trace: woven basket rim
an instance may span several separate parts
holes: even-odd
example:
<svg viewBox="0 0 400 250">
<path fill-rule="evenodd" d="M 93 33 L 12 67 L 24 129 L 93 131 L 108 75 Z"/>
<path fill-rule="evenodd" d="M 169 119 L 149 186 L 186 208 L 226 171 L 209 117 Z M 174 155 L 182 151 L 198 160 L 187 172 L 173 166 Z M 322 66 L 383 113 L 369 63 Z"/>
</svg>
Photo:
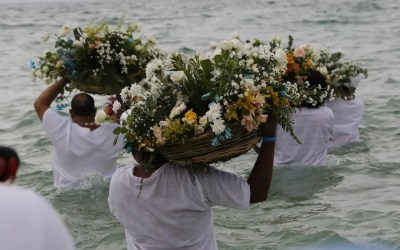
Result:
<svg viewBox="0 0 400 250">
<path fill-rule="evenodd" d="M 165 158 L 169 161 L 179 165 L 186 166 L 194 164 L 210 164 L 218 162 L 223 162 L 229 160 L 247 152 L 257 143 L 261 140 L 261 129 L 259 128 L 249 132 L 244 129 L 239 123 L 229 124 L 232 129 L 233 138 L 222 142 L 221 145 L 215 147 L 211 145 L 211 140 L 215 135 L 210 131 L 204 134 L 188 139 L 183 142 L 179 142 L 172 144 L 165 145 L 159 149 Z"/>
</svg>

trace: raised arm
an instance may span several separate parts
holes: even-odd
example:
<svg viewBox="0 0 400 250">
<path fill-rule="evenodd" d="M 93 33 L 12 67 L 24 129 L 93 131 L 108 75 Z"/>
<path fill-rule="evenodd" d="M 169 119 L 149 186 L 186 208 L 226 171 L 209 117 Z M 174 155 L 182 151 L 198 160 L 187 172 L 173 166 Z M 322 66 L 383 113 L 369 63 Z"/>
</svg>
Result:
<svg viewBox="0 0 400 250">
<path fill-rule="evenodd" d="M 265 201 L 267 198 L 272 178 L 274 157 L 275 143 L 274 139 L 272 139 L 276 137 L 276 122 L 274 118 L 270 117 L 267 123 L 262 125 L 262 134 L 263 138 L 270 138 L 266 141 L 262 142 L 261 147 L 259 151 L 258 157 L 252 170 L 247 180 L 250 187 L 250 203 L 256 203 Z"/>
<path fill-rule="evenodd" d="M 41 121 L 45 112 L 50 106 L 60 92 L 63 88 L 68 82 L 68 80 L 64 78 L 63 78 L 51 85 L 42 92 L 37 98 L 34 103 L 34 107 L 37 113 Z"/>
</svg>

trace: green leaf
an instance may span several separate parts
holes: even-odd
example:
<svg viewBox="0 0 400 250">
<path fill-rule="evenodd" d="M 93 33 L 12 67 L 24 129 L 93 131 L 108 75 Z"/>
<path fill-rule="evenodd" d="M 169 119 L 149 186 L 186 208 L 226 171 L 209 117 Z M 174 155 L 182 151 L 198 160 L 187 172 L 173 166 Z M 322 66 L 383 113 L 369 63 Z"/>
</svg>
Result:
<svg viewBox="0 0 400 250">
<path fill-rule="evenodd" d="M 114 129 L 113 134 L 117 135 L 121 134 L 122 128 L 120 127 L 118 127 Z"/>
<path fill-rule="evenodd" d="M 201 61 L 201 66 L 206 74 L 212 72 L 214 69 L 213 65 L 210 59 L 206 59 Z"/>
</svg>

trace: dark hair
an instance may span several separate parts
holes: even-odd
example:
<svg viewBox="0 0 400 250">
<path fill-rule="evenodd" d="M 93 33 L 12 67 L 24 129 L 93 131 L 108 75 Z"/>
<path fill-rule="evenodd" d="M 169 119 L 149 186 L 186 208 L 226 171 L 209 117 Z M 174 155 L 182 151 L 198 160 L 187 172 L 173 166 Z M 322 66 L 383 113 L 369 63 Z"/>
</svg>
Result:
<svg viewBox="0 0 400 250">
<path fill-rule="evenodd" d="M 309 69 L 307 72 L 307 77 L 306 82 L 307 80 L 310 85 L 309 88 L 314 89 L 318 88 L 318 85 L 322 86 L 321 87 L 321 89 L 326 89 L 328 85 L 327 83 L 327 79 L 320 71 L 312 69 Z M 302 107 L 314 108 L 318 108 L 324 103 L 324 99 L 321 103 L 321 101 L 317 99 L 315 105 L 313 105 L 307 102 L 307 100 L 304 100 L 301 104 Z"/>
<path fill-rule="evenodd" d="M 322 89 L 327 87 L 326 78 L 322 73 L 317 70 L 311 69 L 308 71 L 308 75 L 307 80 L 309 83 L 311 87 L 318 87 L 318 85 L 320 85 Z"/>
<path fill-rule="evenodd" d="M 74 114 L 78 115 L 79 116 L 87 116 L 92 115 L 94 114 L 96 110 L 93 97 L 88 94 L 84 93 L 80 93 L 76 95 L 72 98 L 71 104 L 71 108 Z"/>
<path fill-rule="evenodd" d="M 20 162 L 18 155 L 15 150 L 9 147 L 4 146 L 0 146 L 0 158 L 3 158 L 6 162 L 6 166 L 8 165 L 8 161 L 12 158 L 15 158 L 17 162 L 17 166 L 19 166 Z M 6 179 L 8 176 L 8 169 L 6 168 L 3 175 L 0 175 L 0 182 L 6 181 Z"/>
</svg>

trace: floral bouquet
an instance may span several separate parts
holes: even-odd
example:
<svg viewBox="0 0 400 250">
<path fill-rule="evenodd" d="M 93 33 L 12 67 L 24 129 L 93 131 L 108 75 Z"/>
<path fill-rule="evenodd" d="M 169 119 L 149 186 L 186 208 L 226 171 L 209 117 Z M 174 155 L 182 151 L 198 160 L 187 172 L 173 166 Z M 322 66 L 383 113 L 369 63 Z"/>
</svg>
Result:
<svg viewBox="0 0 400 250">
<path fill-rule="evenodd" d="M 295 98 L 291 99 L 293 106 L 306 106 L 317 107 L 323 104 L 325 100 L 333 99 L 334 95 L 334 90 L 330 87 L 331 82 L 326 65 L 320 58 L 320 51 L 315 51 L 311 45 L 307 44 L 294 48 L 293 45 L 293 40 L 292 36 L 289 36 L 288 46 L 284 50 L 287 57 L 287 68 L 282 77 L 282 82 L 287 82 L 296 83 L 295 88 Z M 321 85 L 313 86 L 308 82 L 316 75 L 316 70 L 320 77 L 321 83 L 324 82 L 328 85 L 326 87 Z M 271 51 L 280 50 L 281 40 L 276 36 L 270 43 Z"/>
<path fill-rule="evenodd" d="M 223 41 L 221 46 L 208 55 L 197 54 L 191 57 L 178 53 L 173 54 L 165 60 L 157 59 L 147 65 L 145 80 L 122 90 L 121 97 L 127 108 L 130 108 L 130 114 L 123 123 L 123 127 L 116 129 L 115 134 L 125 134 L 125 140 L 129 145 L 154 154 L 160 153 L 170 161 L 182 166 L 201 164 L 208 164 L 220 161 L 225 161 L 248 151 L 261 137 L 259 125 L 267 121 L 269 114 L 273 114 L 277 119 L 278 123 L 293 134 L 291 114 L 295 111 L 289 105 L 287 89 L 292 85 L 282 85 L 277 80 L 286 69 L 286 64 L 279 60 L 279 55 L 272 53 L 258 42 L 243 42 L 236 38 L 229 41 Z M 115 112 L 121 105 L 114 103 Z"/>
<path fill-rule="evenodd" d="M 368 76 L 368 71 L 362 68 L 356 64 L 345 60 L 344 57 L 344 53 L 339 51 L 334 53 L 332 53 L 327 49 L 320 51 L 320 55 L 318 60 L 318 64 L 324 65 L 334 88 L 336 93 L 340 94 L 343 88 L 343 87 L 352 88 L 357 88 L 360 81 L 362 74 L 366 79 Z"/>
<path fill-rule="evenodd" d="M 65 24 L 59 34 L 55 36 L 55 51 L 46 51 L 43 56 L 39 57 L 39 61 L 36 63 L 32 61 L 31 66 L 34 78 L 44 79 L 48 83 L 49 83 L 61 77 L 67 76 L 71 78 L 71 89 L 75 88 L 86 92 L 98 94 L 114 94 L 119 93 L 122 88 L 132 83 L 141 81 L 145 76 L 145 68 L 148 62 L 157 57 L 161 56 L 160 51 L 155 48 L 155 42 L 154 38 L 145 41 L 136 33 L 140 32 L 140 24 L 136 23 L 131 24 L 127 24 L 125 29 L 122 28 L 123 24 L 122 18 L 115 30 L 111 29 L 106 21 L 98 23 L 96 25 L 83 28 L 77 27 L 73 29 L 68 25 Z M 52 37 L 46 32 L 42 38 L 45 41 Z"/>
</svg>

